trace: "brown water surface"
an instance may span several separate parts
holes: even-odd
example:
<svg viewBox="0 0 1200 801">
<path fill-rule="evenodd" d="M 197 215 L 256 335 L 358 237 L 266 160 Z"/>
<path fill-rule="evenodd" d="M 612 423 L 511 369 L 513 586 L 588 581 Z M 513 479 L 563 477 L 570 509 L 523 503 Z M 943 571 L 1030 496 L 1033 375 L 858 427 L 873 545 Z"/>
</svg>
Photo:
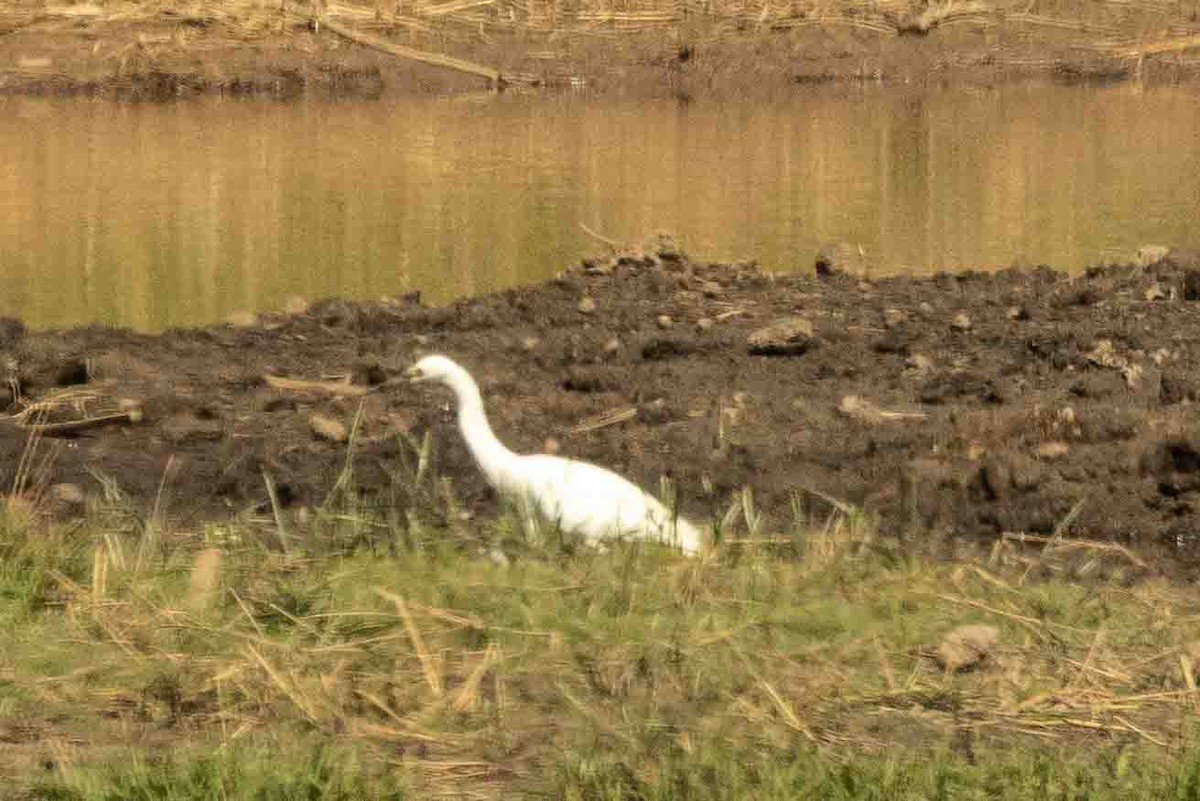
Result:
<svg viewBox="0 0 1200 801">
<path fill-rule="evenodd" d="M 1116 87 L 1013 86 L 996 89 L 803 88 L 776 102 L 693 101 L 499 95 L 354 103 L 206 101 L 160 105 L 71 100 L 0 99 L 0 310 L 38 327 L 101 322 L 151 329 L 219 320 L 234 311 L 280 308 L 290 296 L 375 297 L 419 288 L 433 302 L 545 278 L 598 244 L 582 226 L 622 241 L 638 241 L 658 230 L 672 231 L 697 257 L 757 259 L 771 270 L 809 269 L 822 241 L 859 242 L 876 273 L 1046 263 L 1069 269 L 1125 257 L 1146 243 L 1195 244 L 1200 210 L 1200 100 L 1191 89 Z"/>
</svg>

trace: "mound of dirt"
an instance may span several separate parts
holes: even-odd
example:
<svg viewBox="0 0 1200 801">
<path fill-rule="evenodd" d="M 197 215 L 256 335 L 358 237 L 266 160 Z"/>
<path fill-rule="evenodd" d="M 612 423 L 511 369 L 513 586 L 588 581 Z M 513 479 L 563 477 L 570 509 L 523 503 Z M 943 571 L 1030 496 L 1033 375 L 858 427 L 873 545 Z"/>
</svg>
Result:
<svg viewBox="0 0 1200 801">
<path fill-rule="evenodd" d="M 695 264 L 674 250 L 582 263 L 555 281 L 428 309 L 413 297 L 389 303 L 320 302 L 302 314 L 151 336 L 97 327 L 36 334 L 10 321 L 0 326 L 0 359 L 8 378 L 0 403 L 25 415 L 0 422 L 0 482 L 12 485 L 38 408 L 50 427 L 37 452 L 54 455 L 41 481 L 74 485 L 95 497 L 108 479 L 148 510 L 156 501 L 172 515 L 192 519 L 268 507 L 267 473 L 283 506 L 318 504 L 333 485 L 352 447 L 356 479 L 367 493 L 386 495 L 398 477 L 403 435 L 432 431 L 438 466 L 470 509 L 485 514 L 495 502 L 458 437 L 447 392 L 403 382 L 403 369 L 422 353 L 444 352 L 468 366 L 482 386 L 495 429 L 518 452 L 547 448 L 614 468 L 648 487 L 671 475 L 691 516 L 701 519 L 725 509 L 732 494 L 748 484 L 770 519 L 787 524 L 794 496 L 819 508 L 821 495 L 864 506 L 900 536 L 937 529 L 981 538 L 1007 531 L 1049 533 L 1074 511 L 1073 533 L 1193 551 L 1200 491 L 1200 426 L 1193 407 L 1200 394 L 1200 306 L 1193 300 L 1200 257 L 1177 250 L 1152 266 L 1103 266 L 1075 278 L 1047 269 L 861 281 L 842 273 L 774 276 L 748 264 Z"/>
</svg>

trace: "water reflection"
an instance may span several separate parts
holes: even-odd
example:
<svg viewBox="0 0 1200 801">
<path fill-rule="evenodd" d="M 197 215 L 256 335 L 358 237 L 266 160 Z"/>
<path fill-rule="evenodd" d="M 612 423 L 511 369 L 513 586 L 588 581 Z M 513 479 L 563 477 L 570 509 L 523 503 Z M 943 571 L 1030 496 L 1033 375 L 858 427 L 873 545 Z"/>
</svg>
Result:
<svg viewBox="0 0 1200 801">
<path fill-rule="evenodd" d="M 676 232 L 691 252 L 714 258 L 755 258 L 774 269 L 807 269 L 821 241 L 861 242 L 874 269 L 922 271 L 1034 261 L 1072 268 L 1128 254 L 1145 242 L 1188 244 L 1200 211 L 1200 106 L 1189 89 L 1083 88 L 1016 86 L 989 90 L 802 89 L 777 102 L 660 101 L 516 96 L 409 99 L 383 103 L 277 103 L 216 100 L 168 105 L 123 105 L 97 101 L 0 99 L 0 310 L 42 327 L 98 321 L 149 329 L 219 320 L 234 310 L 279 308 L 290 295 L 374 297 L 419 288 L 436 301 L 548 277 L 595 244 L 579 223 L 618 239 L 638 240 L 658 229 Z"/>
</svg>

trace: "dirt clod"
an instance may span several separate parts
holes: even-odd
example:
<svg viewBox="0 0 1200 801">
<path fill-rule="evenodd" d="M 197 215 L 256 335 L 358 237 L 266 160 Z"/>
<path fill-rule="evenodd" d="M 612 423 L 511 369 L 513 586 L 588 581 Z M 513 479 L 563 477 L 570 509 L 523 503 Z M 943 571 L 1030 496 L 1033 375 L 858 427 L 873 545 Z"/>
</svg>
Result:
<svg viewBox="0 0 1200 801">
<path fill-rule="evenodd" d="M 800 355 L 812 349 L 816 344 L 812 322 L 798 316 L 775 321 L 767 326 L 757 329 L 749 334 L 747 338 L 748 349 L 751 354 L 783 356 L 788 355 Z"/>
</svg>

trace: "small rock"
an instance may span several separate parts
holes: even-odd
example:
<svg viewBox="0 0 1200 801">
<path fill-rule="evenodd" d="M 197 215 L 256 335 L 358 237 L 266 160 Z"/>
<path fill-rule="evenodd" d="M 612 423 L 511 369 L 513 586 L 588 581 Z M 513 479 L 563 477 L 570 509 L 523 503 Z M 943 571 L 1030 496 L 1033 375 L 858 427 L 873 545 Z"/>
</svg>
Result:
<svg viewBox="0 0 1200 801">
<path fill-rule="evenodd" d="M 1035 490 L 1045 481 L 1045 469 L 1035 460 L 1023 454 L 1015 453 L 1008 460 L 1007 465 L 1013 487 L 1023 492 Z"/>
<path fill-rule="evenodd" d="M 1117 354 L 1112 341 L 1107 339 L 1097 340 L 1092 350 L 1084 355 L 1088 362 L 1100 367 L 1119 369 L 1125 367 L 1127 363 L 1125 359 Z"/>
<path fill-rule="evenodd" d="M 889 329 L 897 327 L 907 321 L 908 317 L 907 313 L 900 309 L 892 308 L 888 308 L 883 311 L 883 323 L 885 327 Z"/>
<path fill-rule="evenodd" d="M 656 240 L 652 248 L 660 260 L 677 262 L 685 260 L 686 255 L 674 237 L 668 234 L 660 233 L 655 236 Z"/>
<path fill-rule="evenodd" d="M 906 368 L 915 372 L 923 373 L 933 369 L 934 365 L 933 360 L 924 354 L 917 353 L 909 356 L 905 362 Z"/>
<path fill-rule="evenodd" d="M 590 296 L 584 295 L 579 302 L 577 308 L 580 313 L 592 315 L 597 309 L 597 305 L 594 299 Z"/>
<path fill-rule="evenodd" d="M 527 352 L 531 352 L 537 348 L 540 343 L 540 339 L 536 337 L 530 336 L 522 339 L 521 344 L 522 348 Z"/>
<path fill-rule="evenodd" d="M 673 319 L 668 315 L 663 314 L 658 316 L 656 319 L 656 323 L 659 328 L 664 330 L 669 329 L 674 325 Z"/>
<path fill-rule="evenodd" d="M 621 346 L 620 340 L 616 337 L 612 337 L 605 342 L 602 349 L 605 354 L 614 354 L 620 350 Z"/>
<path fill-rule="evenodd" d="M 917 307 L 920 315 L 923 319 L 928 320 L 932 318 L 935 313 L 935 309 L 929 302 L 923 301 Z"/>
<path fill-rule="evenodd" d="M 969 316 L 964 312 L 960 312 L 955 315 L 951 322 L 951 327 L 955 330 L 963 332 L 969 331 L 972 327 L 972 322 Z"/>
<path fill-rule="evenodd" d="M 698 320 L 696 324 L 697 329 L 702 332 L 706 332 L 710 330 L 714 327 L 715 323 L 713 319 L 705 317 Z"/>
<path fill-rule="evenodd" d="M 993 654 L 998 643 L 999 633 L 995 627 L 983 624 L 973 624 L 957 627 L 945 635 L 936 650 L 936 659 L 940 666 L 948 672 L 960 672 L 970 670 L 979 666 Z"/>
<path fill-rule="evenodd" d="M 258 322 L 257 315 L 246 310 L 239 310 L 231 313 L 225 318 L 225 322 L 232 327 L 237 328 L 249 328 L 255 326 Z"/>
<path fill-rule="evenodd" d="M 1157 301 L 1170 299 L 1174 292 L 1173 288 L 1169 290 L 1164 288 L 1162 285 L 1156 282 L 1146 289 L 1143 294 L 1146 301 L 1152 302 Z"/>
<path fill-rule="evenodd" d="M 431 342 L 431 338 L 427 335 L 419 334 L 414 336 L 414 341 L 416 345 L 421 346 L 427 346 Z"/>
<path fill-rule="evenodd" d="M 718 283 L 714 281 L 704 281 L 701 285 L 701 292 L 708 298 L 716 298 L 721 296 L 724 291 L 723 287 Z"/>
<path fill-rule="evenodd" d="M 800 355 L 814 347 L 817 343 L 812 324 L 809 320 L 799 317 L 792 317 L 779 320 L 752 332 L 748 337 L 748 350 L 750 354 L 765 355 Z"/>
<path fill-rule="evenodd" d="M 50 493 L 54 499 L 65 504 L 76 506 L 80 506 L 86 503 L 86 495 L 82 488 L 75 484 L 71 483 L 56 483 L 50 487 Z"/>
<path fill-rule="evenodd" d="M 1069 453 L 1070 449 L 1069 445 L 1065 442 L 1061 441 L 1049 441 L 1041 444 L 1038 448 L 1036 452 L 1039 458 L 1046 460 L 1051 461 L 1063 458 Z"/>
<path fill-rule="evenodd" d="M 309 419 L 310 428 L 318 438 L 337 443 L 345 443 L 348 438 L 348 432 L 346 426 L 339 421 L 319 414 L 312 414 Z"/>
<path fill-rule="evenodd" d="M 1134 256 L 1134 262 L 1139 268 L 1143 269 L 1147 268 L 1164 260 L 1170 252 L 1170 248 L 1160 245 L 1144 245 L 1137 250 Z"/>
<path fill-rule="evenodd" d="M 288 297 L 283 307 L 285 312 L 292 315 L 302 315 L 307 313 L 310 304 L 308 300 L 301 296 L 295 295 Z"/>
<path fill-rule="evenodd" d="M 1010 306 L 1007 311 L 1007 315 L 1009 319 L 1017 321 L 1026 321 L 1030 319 L 1030 313 L 1026 307 L 1022 306 Z"/>
</svg>

